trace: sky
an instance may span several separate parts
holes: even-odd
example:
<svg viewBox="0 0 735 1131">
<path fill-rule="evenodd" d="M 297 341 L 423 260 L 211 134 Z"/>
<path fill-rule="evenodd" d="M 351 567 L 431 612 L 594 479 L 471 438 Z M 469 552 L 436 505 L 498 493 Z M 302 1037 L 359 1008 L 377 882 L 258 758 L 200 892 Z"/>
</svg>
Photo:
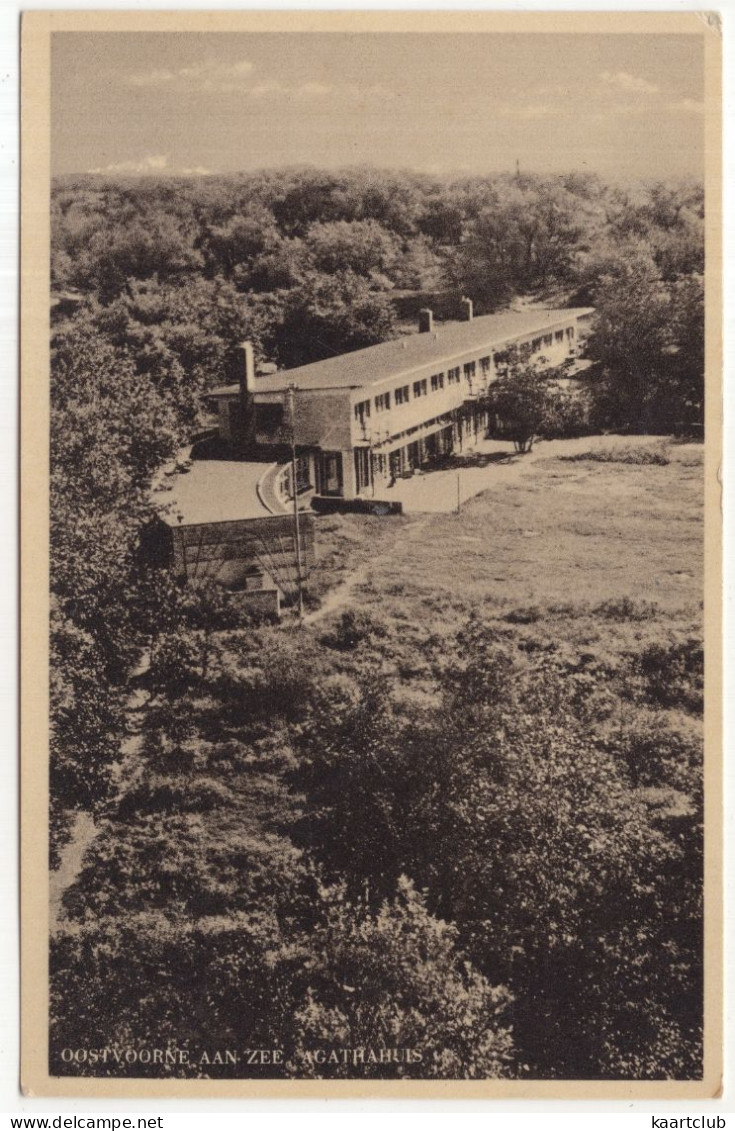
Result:
<svg viewBox="0 0 735 1131">
<path fill-rule="evenodd" d="M 515 170 L 550 174 L 583 169 L 613 180 L 703 176 L 703 39 L 697 35 L 446 33 L 54 33 L 52 49 L 52 169 L 55 174 L 94 172 L 203 175 L 299 164 L 331 168 L 365 164 L 455 175 Z"/>
</svg>

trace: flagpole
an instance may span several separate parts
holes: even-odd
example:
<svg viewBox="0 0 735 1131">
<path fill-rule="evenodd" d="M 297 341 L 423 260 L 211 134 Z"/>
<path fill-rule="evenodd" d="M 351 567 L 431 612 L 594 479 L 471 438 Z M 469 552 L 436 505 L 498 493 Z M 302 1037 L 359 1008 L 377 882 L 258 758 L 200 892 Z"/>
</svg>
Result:
<svg viewBox="0 0 735 1131">
<path fill-rule="evenodd" d="M 300 526 L 297 491 L 296 451 L 295 428 L 295 384 L 291 383 L 288 387 L 291 445 L 292 489 L 293 503 L 294 533 L 296 554 L 298 597 L 298 614 L 299 624 L 303 621 L 304 612 L 303 589 L 302 556 L 300 533 Z"/>
</svg>

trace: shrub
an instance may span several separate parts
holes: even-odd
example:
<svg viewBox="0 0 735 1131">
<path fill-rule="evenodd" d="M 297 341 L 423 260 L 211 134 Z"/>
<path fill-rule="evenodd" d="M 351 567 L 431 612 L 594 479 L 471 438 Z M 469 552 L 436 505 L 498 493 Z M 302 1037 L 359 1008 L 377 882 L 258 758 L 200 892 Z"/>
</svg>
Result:
<svg viewBox="0 0 735 1131">
<path fill-rule="evenodd" d="M 524 625 L 538 622 L 542 617 L 542 611 L 539 607 L 534 605 L 515 609 L 507 613 L 502 619 L 508 623 Z"/>
<path fill-rule="evenodd" d="M 654 448 L 638 445 L 626 445 L 621 447 L 597 448 L 588 451 L 566 455 L 558 458 L 568 462 L 588 462 L 617 463 L 635 465 L 651 465 L 666 466 L 671 462 L 664 445 Z"/>
<path fill-rule="evenodd" d="M 628 596 L 624 596 L 620 598 L 607 600 L 594 607 L 592 614 L 607 620 L 618 621 L 641 621 L 654 618 L 658 613 L 658 607 L 655 603 L 641 600 L 636 600 Z"/>
<path fill-rule="evenodd" d="M 690 637 L 684 640 L 665 643 L 655 642 L 646 646 L 632 661 L 633 672 L 642 680 L 644 692 L 652 703 L 662 707 L 679 707 L 685 710 L 698 712 L 702 710 L 704 677 L 703 662 L 703 648 L 700 640 Z"/>
<path fill-rule="evenodd" d="M 539 432 L 540 439 L 555 439 L 576 438 L 590 433 L 589 411 L 586 399 L 581 396 L 560 391 L 556 391 L 549 399 L 547 410 L 547 415 Z"/>
<path fill-rule="evenodd" d="M 603 744 L 606 749 L 621 758 L 626 763 L 633 786 L 654 787 L 669 786 L 686 794 L 694 801 L 701 793 L 702 749 L 701 733 L 696 722 L 684 716 L 672 724 L 665 715 L 640 710 L 622 726 L 614 730 Z"/>
<path fill-rule="evenodd" d="M 339 651 L 354 651 L 364 641 L 377 638 L 384 638 L 387 634 L 386 626 L 364 609 L 349 609 L 342 613 L 333 631 L 325 635 L 322 640 L 327 646 Z"/>
</svg>

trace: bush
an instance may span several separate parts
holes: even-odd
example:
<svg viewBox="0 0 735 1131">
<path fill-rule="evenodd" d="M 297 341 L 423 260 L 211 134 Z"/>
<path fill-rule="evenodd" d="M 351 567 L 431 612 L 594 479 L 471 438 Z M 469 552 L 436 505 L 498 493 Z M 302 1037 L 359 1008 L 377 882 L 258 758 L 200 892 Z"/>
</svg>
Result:
<svg viewBox="0 0 735 1131">
<path fill-rule="evenodd" d="M 602 745 L 626 763 L 633 786 L 654 787 L 668 786 L 684 793 L 694 801 L 701 792 L 701 780 L 703 752 L 701 732 L 696 722 L 685 716 L 672 723 L 663 715 L 639 710 L 633 718 L 611 734 Z"/>
<path fill-rule="evenodd" d="M 654 642 L 648 645 L 632 660 L 633 671 L 643 682 L 644 693 L 652 703 L 662 707 L 676 707 L 697 713 L 703 709 L 704 665 L 702 641 L 691 637 L 684 640 L 667 643 Z"/>
<path fill-rule="evenodd" d="M 322 638 L 322 642 L 338 651 L 354 651 L 362 642 L 377 638 L 384 638 L 387 634 L 386 626 L 376 619 L 368 612 L 359 608 L 348 610 L 342 613 L 333 631 Z"/>
<path fill-rule="evenodd" d="M 529 606 L 515 609 L 505 614 L 502 619 L 507 623 L 524 625 L 538 622 L 542 617 L 542 610 L 537 606 Z"/>
<path fill-rule="evenodd" d="M 539 436 L 543 439 L 563 439 L 580 437 L 590 432 L 588 401 L 581 396 L 558 391 L 551 395 L 549 400 L 547 416 L 540 429 Z"/>
<path fill-rule="evenodd" d="M 659 610 L 655 603 L 641 600 L 636 600 L 628 596 L 605 601 L 594 607 L 592 611 L 593 615 L 612 621 L 642 621 L 651 619 L 657 616 Z"/>
<path fill-rule="evenodd" d="M 569 462 L 588 462 L 617 463 L 635 465 L 653 465 L 666 466 L 671 462 L 664 445 L 654 448 L 638 445 L 627 445 L 623 447 L 597 448 L 584 452 L 561 456 L 562 460 Z"/>
</svg>

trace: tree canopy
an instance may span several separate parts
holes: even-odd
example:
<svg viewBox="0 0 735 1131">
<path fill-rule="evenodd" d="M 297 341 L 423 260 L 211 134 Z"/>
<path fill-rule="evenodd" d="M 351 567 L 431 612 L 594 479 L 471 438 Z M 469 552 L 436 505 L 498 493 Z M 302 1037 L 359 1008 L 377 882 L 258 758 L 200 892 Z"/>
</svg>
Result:
<svg viewBox="0 0 735 1131">
<path fill-rule="evenodd" d="M 586 175 L 440 178 L 390 171 L 289 169 L 206 179 L 66 177 L 53 185 L 52 268 L 54 288 L 77 292 L 52 315 L 51 462 L 51 858 L 57 864 L 78 812 L 92 815 L 96 834 L 67 893 L 53 944 L 52 1068 L 65 1071 L 59 1048 L 182 1044 L 193 1057 L 176 1075 L 239 1075 L 243 1067 L 195 1059 L 204 1039 L 284 1050 L 283 1075 L 347 1075 L 355 1066 L 299 1059 L 304 1047 L 423 1048 L 421 1060 L 369 1059 L 360 1072 L 380 1078 L 530 1077 L 651 1078 L 696 1076 L 701 1066 L 701 648 L 694 636 L 628 633 L 629 652 L 598 656 L 595 641 L 543 639 L 522 621 L 487 624 L 480 599 L 459 630 L 416 633 L 411 616 L 387 627 L 375 608 L 354 612 L 323 634 L 255 624 L 230 593 L 180 590 L 165 571 L 142 567 L 140 539 L 152 516 L 151 487 L 203 424 L 203 393 L 231 379 L 234 344 L 248 337 L 260 362 L 292 367 L 386 340 L 405 329 L 400 302 L 470 295 L 481 314 L 520 292 L 552 305 L 594 302 L 597 314 L 588 350 L 599 366 L 590 386 L 596 427 L 671 430 L 697 427 L 703 415 L 702 193 L 696 186 L 654 185 L 623 191 Z M 548 372 L 515 355 L 491 392 L 491 406 L 521 449 L 543 433 L 561 402 Z M 131 710 L 131 695 L 143 688 L 149 697 L 144 713 Z M 416 692 L 413 675 L 428 671 L 432 687 Z M 401 595 L 398 581 L 379 594 L 381 603 Z M 113 1062 L 94 1072 L 120 1075 Z"/>
</svg>

